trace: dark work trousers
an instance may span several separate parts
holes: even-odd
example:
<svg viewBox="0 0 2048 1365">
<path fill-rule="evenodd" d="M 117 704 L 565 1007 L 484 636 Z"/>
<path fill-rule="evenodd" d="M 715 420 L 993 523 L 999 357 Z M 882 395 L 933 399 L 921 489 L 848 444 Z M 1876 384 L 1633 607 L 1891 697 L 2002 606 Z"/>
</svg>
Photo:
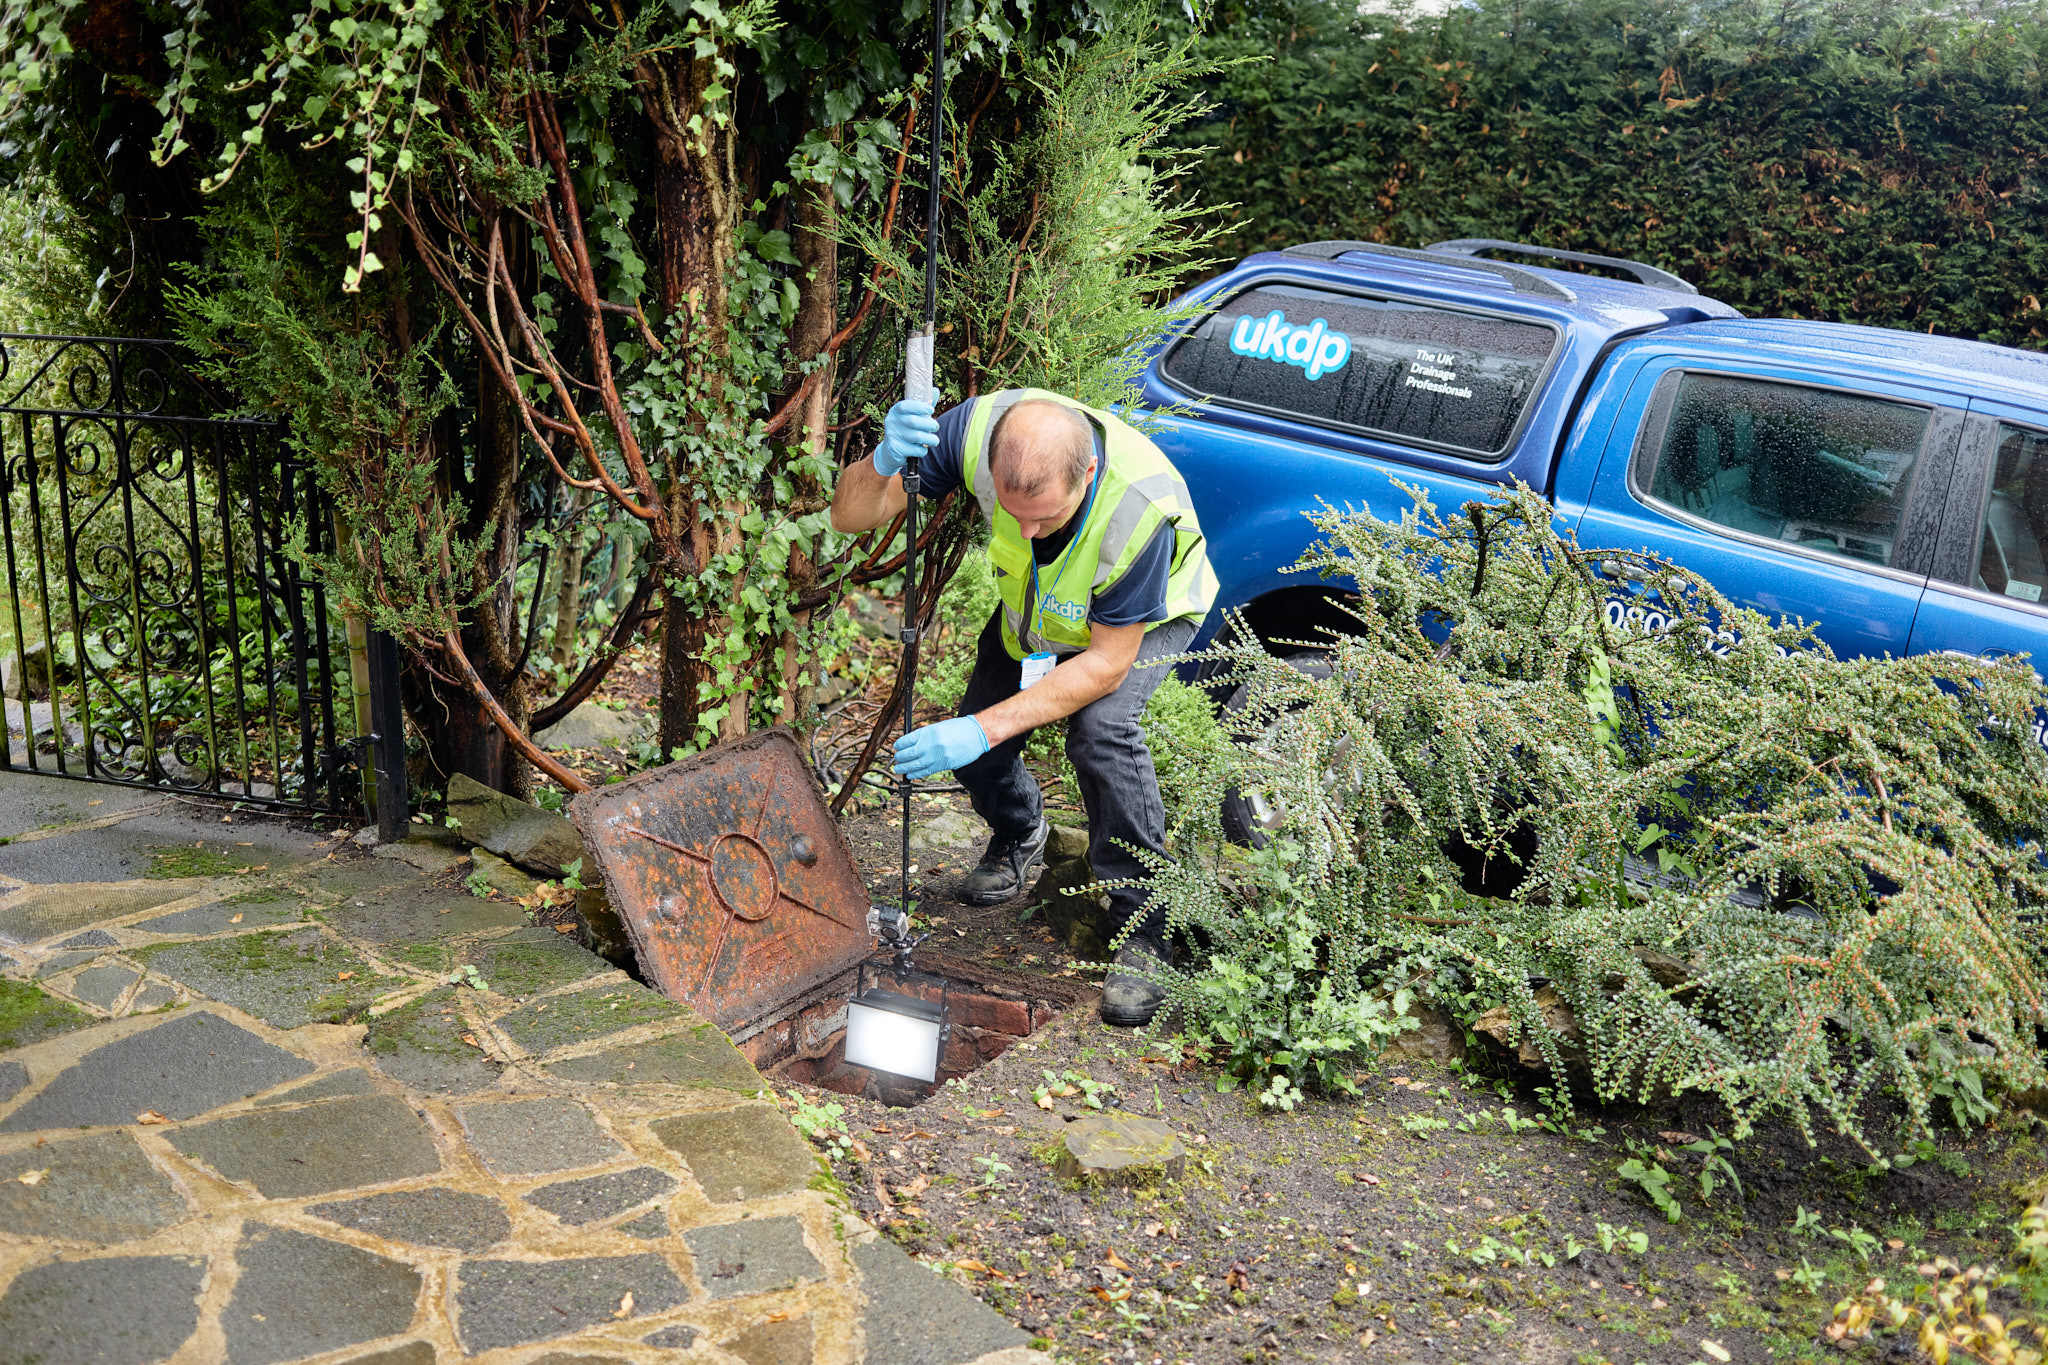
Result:
<svg viewBox="0 0 2048 1365">
<path fill-rule="evenodd" d="M 1076 773 L 1088 820 L 1090 861 L 1097 879 L 1148 878 L 1149 870 L 1122 843 L 1164 854 L 1164 812 L 1153 763 L 1139 720 L 1148 698 L 1172 669 L 1133 666 L 1117 689 L 1068 717 L 1067 755 Z M 1000 840 L 1011 841 L 1027 838 L 1042 816 L 1042 793 L 1020 757 L 1029 733 L 1007 740 L 955 773 L 976 811 Z M 976 662 L 959 707 L 961 715 L 973 715 L 1017 692 L 1022 667 L 1002 645 L 1000 606 L 979 637 Z M 1138 664 L 1186 650 L 1200 623 L 1184 619 L 1159 625 L 1146 632 L 1137 659 Z M 1150 892 L 1140 885 L 1110 892 L 1112 914 L 1119 925 L 1142 910 Z M 1133 929 L 1134 935 L 1164 945 L 1163 914 L 1154 913 Z"/>
</svg>

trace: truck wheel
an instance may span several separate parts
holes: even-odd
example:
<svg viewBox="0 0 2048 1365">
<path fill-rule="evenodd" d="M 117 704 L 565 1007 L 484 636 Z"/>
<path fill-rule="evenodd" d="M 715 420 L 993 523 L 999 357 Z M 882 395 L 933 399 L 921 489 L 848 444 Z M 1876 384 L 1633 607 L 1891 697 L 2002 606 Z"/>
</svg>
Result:
<svg viewBox="0 0 2048 1365">
<path fill-rule="evenodd" d="M 1247 792 L 1234 787 L 1226 789 L 1219 814 L 1225 838 L 1244 847 L 1263 848 L 1273 832 L 1285 824 L 1286 808 L 1267 795 L 1256 790 Z M 1263 731 L 1255 733 L 1236 729 L 1232 720 L 1248 703 L 1248 686 L 1240 684 L 1223 700 L 1218 719 L 1239 743 L 1253 746 L 1272 745 L 1280 741 L 1285 717 L 1276 717 Z M 1311 678 L 1327 678 L 1333 672 L 1326 653 L 1303 650 L 1279 656 L 1284 663 Z"/>
</svg>

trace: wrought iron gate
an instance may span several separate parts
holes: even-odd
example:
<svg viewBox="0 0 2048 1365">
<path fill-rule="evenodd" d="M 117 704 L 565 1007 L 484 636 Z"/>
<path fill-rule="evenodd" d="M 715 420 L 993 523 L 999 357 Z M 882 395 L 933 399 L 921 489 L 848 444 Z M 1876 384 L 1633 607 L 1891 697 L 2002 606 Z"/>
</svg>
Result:
<svg viewBox="0 0 2048 1365">
<path fill-rule="evenodd" d="M 215 795 L 277 809 L 356 817 L 367 805 L 362 762 L 379 734 L 380 805 L 387 830 L 405 822 L 395 652 L 331 611 L 322 585 L 304 572 L 300 554 L 332 551 L 333 521 L 310 468 L 290 455 L 276 422 L 218 416 L 225 405 L 183 366 L 172 343 L 138 339 L 0 334 L 0 679 L 7 724 L 0 728 L 0 768 Z"/>
</svg>

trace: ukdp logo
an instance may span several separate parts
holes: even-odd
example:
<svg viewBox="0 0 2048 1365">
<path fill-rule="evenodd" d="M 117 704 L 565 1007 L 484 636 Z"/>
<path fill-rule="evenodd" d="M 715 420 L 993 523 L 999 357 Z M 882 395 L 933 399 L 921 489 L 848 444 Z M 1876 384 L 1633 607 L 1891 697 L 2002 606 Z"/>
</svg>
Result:
<svg viewBox="0 0 2048 1365">
<path fill-rule="evenodd" d="M 1261 319 L 1248 315 L 1238 318 L 1231 333 L 1230 348 L 1239 354 L 1300 367 L 1311 382 L 1344 366 L 1352 347 L 1347 333 L 1329 330 L 1326 320 L 1317 317 L 1306 325 L 1289 324 L 1280 310 L 1274 310 Z"/>
</svg>

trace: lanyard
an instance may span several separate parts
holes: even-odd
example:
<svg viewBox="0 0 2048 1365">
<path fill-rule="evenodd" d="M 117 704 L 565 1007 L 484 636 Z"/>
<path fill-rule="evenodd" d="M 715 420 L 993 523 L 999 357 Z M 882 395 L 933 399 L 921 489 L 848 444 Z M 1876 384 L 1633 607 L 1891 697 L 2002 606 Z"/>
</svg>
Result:
<svg viewBox="0 0 2048 1365">
<path fill-rule="evenodd" d="M 1100 484 L 1106 477 L 1106 450 L 1101 458 L 1096 478 L 1092 480 L 1088 495 L 1081 509 L 1080 518 L 1068 543 L 1054 561 L 1055 574 L 1050 588 L 1056 592 L 1062 581 L 1075 547 L 1081 539 Z M 1044 643 L 1042 598 L 1038 587 L 1038 565 L 1035 554 L 1027 542 L 1027 553 L 1030 564 L 1030 584 L 1032 608 L 1033 638 Z"/>
</svg>

